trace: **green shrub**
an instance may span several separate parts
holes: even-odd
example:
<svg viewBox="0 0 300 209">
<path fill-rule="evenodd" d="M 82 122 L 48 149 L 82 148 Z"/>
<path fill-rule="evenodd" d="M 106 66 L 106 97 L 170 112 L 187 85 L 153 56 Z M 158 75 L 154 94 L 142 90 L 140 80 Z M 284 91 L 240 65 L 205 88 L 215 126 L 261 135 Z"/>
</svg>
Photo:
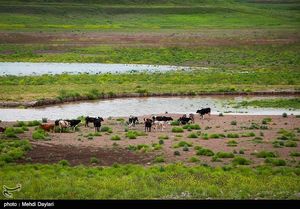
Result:
<svg viewBox="0 0 300 209">
<path fill-rule="evenodd" d="M 283 117 L 285 118 L 288 117 L 287 113 L 283 113 L 282 116 Z"/>
<path fill-rule="evenodd" d="M 199 137 L 197 133 L 190 133 L 188 136 L 188 138 L 198 138 Z"/>
<path fill-rule="evenodd" d="M 136 139 L 137 137 L 135 133 L 130 131 L 126 133 L 126 137 L 128 137 L 130 139 Z"/>
<path fill-rule="evenodd" d="M 268 157 L 265 159 L 265 163 L 269 163 L 273 165 L 274 166 L 285 166 L 286 164 L 285 160 L 279 159 L 274 159 L 270 157 Z"/>
<path fill-rule="evenodd" d="M 29 128 L 27 126 L 23 126 L 21 127 L 23 131 L 29 131 Z"/>
<path fill-rule="evenodd" d="M 233 125 L 237 125 L 237 121 L 231 121 L 231 123 L 229 124 Z"/>
<path fill-rule="evenodd" d="M 193 130 L 191 129 L 196 130 L 200 130 L 201 129 L 199 125 L 197 124 L 187 124 L 183 126 L 183 129 L 188 129 Z"/>
<path fill-rule="evenodd" d="M 255 137 L 252 141 L 255 143 L 262 143 L 263 139 L 264 138 L 259 137 Z"/>
<path fill-rule="evenodd" d="M 255 133 L 253 132 L 247 132 L 249 133 L 244 133 L 240 136 L 243 137 L 254 137 L 255 135 Z"/>
<path fill-rule="evenodd" d="M 183 148 L 183 151 L 189 151 L 189 149 L 187 145 L 186 144 Z"/>
<path fill-rule="evenodd" d="M 260 128 L 262 130 L 267 130 L 268 128 L 269 127 L 265 125 L 261 125 Z"/>
<path fill-rule="evenodd" d="M 284 141 L 279 140 L 275 140 L 277 141 L 272 142 L 274 148 L 280 148 L 284 146 Z"/>
<path fill-rule="evenodd" d="M 265 151 L 261 151 L 257 153 L 255 153 L 256 157 L 261 158 L 270 158 L 277 157 L 277 154 L 273 153 L 274 152 Z"/>
<path fill-rule="evenodd" d="M 235 141 L 235 140 L 231 140 L 227 142 L 227 146 L 229 146 L 233 147 L 237 146 L 238 142 Z"/>
<path fill-rule="evenodd" d="M 273 120 L 270 118 L 265 118 L 262 120 L 262 124 L 266 124 L 265 125 L 271 122 Z"/>
<path fill-rule="evenodd" d="M 165 162 L 164 157 L 162 156 L 157 156 L 154 160 L 155 163 L 158 163 Z"/>
<path fill-rule="evenodd" d="M 95 157 L 91 157 L 90 159 L 90 163 L 94 164 L 98 164 L 99 163 L 99 159 Z"/>
<path fill-rule="evenodd" d="M 180 156 L 180 152 L 176 150 L 175 152 L 174 150 L 174 155 L 176 156 Z"/>
<path fill-rule="evenodd" d="M 16 134 L 24 133 L 24 132 L 23 128 L 15 128 L 14 131 Z"/>
<path fill-rule="evenodd" d="M 295 157 L 300 157 L 300 152 L 292 152 L 291 151 L 290 156 Z"/>
<path fill-rule="evenodd" d="M 7 140 L 4 139 L 0 140 L 0 164 L 10 163 L 24 156 L 27 151 L 31 150 L 31 146 L 28 140 L 15 140 L 17 139 L 9 140 L 11 139 Z"/>
<path fill-rule="evenodd" d="M 193 145 L 185 141 L 181 141 L 179 142 L 175 145 L 174 144 L 174 148 L 184 147 L 185 145 L 189 147 L 190 147 Z"/>
<path fill-rule="evenodd" d="M 159 142 L 160 145 L 164 144 L 164 140 L 162 139 L 160 139 Z"/>
<path fill-rule="evenodd" d="M 152 149 L 154 150 L 158 150 L 162 148 L 161 144 L 155 143 L 152 144 Z"/>
<path fill-rule="evenodd" d="M 164 135 L 157 137 L 160 139 L 165 140 L 169 139 L 168 135 Z"/>
<path fill-rule="evenodd" d="M 240 149 L 239 152 L 239 154 L 244 154 L 244 150 L 242 149 Z"/>
<path fill-rule="evenodd" d="M 17 127 L 27 126 L 25 125 L 27 124 L 23 121 L 17 121 L 17 123 L 12 126 Z"/>
<path fill-rule="evenodd" d="M 100 130 L 102 132 L 106 132 L 110 133 L 112 130 L 110 127 L 106 126 L 102 126 Z"/>
<path fill-rule="evenodd" d="M 66 160 L 62 160 L 57 163 L 63 166 L 70 166 L 70 163 Z"/>
<path fill-rule="evenodd" d="M 172 132 L 177 133 L 184 132 L 184 130 L 180 127 L 173 127 L 172 130 Z"/>
<path fill-rule="evenodd" d="M 213 156 L 214 154 L 214 152 L 212 150 L 203 148 L 199 148 L 201 149 L 198 149 L 196 154 L 198 155 L 207 156 Z"/>
<path fill-rule="evenodd" d="M 251 129 L 259 129 L 261 127 L 259 125 L 255 123 L 251 123 L 250 127 L 248 128 Z"/>
<path fill-rule="evenodd" d="M 294 141 L 289 140 L 285 142 L 284 145 L 286 147 L 297 147 L 297 143 Z"/>
<path fill-rule="evenodd" d="M 120 136 L 116 135 L 115 135 L 111 137 L 111 140 L 121 140 Z"/>
<path fill-rule="evenodd" d="M 279 133 L 282 135 L 280 136 L 276 139 L 283 140 L 291 140 L 296 141 L 297 139 L 295 133 L 291 131 L 288 131 L 284 129 L 279 129 L 281 130 L 277 133 Z"/>
<path fill-rule="evenodd" d="M 219 158 L 233 158 L 234 156 L 234 154 L 233 153 L 225 152 L 219 152 L 215 154 L 217 155 L 216 156 Z"/>
<path fill-rule="evenodd" d="M 42 129 L 39 129 L 35 130 L 32 134 L 32 138 L 36 140 L 48 140 L 49 138 L 47 137 L 48 135 L 49 134 Z"/>
<path fill-rule="evenodd" d="M 36 120 L 32 121 L 29 121 L 27 124 L 27 126 L 32 127 L 33 126 L 37 126 L 41 125 L 41 122 L 40 122 Z"/>
<path fill-rule="evenodd" d="M 177 121 L 172 121 L 171 124 L 171 126 L 179 126 L 180 125 L 180 121 L 176 120 Z"/>
<path fill-rule="evenodd" d="M 233 133 L 229 133 L 228 135 L 227 133 L 227 138 L 239 138 L 239 134 Z"/>
<path fill-rule="evenodd" d="M 200 160 L 199 159 L 195 157 L 191 157 L 190 159 L 189 157 L 189 162 L 199 162 Z"/>
<path fill-rule="evenodd" d="M 233 164 L 238 165 L 248 165 L 252 162 L 251 161 L 247 159 L 242 157 L 236 156 L 232 161 Z"/>
<path fill-rule="evenodd" d="M 9 127 L 5 129 L 7 130 L 4 131 L 4 135 L 9 138 L 17 138 L 17 136 L 14 129 L 15 128 Z"/>
</svg>

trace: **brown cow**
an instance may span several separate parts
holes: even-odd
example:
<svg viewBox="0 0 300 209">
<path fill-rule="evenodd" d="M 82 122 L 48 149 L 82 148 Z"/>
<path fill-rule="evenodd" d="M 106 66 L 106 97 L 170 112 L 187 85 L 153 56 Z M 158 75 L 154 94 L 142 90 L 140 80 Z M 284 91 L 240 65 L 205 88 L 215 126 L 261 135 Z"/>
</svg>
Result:
<svg viewBox="0 0 300 209">
<path fill-rule="evenodd" d="M 1 127 L 0 128 L 0 132 L 4 132 L 6 129 L 7 128 Z"/>
<path fill-rule="evenodd" d="M 40 127 L 41 128 L 46 131 L 48 131 L 52 130 L 52 132 L 54 132 L 55 124 L 41 124 Z"/>
</svg>

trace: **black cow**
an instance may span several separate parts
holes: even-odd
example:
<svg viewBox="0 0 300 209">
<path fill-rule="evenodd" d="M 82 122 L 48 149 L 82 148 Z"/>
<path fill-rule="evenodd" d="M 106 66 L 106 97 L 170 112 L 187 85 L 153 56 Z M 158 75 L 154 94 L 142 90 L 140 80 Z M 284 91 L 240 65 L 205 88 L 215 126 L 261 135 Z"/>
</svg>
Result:
<svg viewBox="0 0 300 209">
<path fill-rule="evenodd" d="M 94 121 L 96 118 L 95 117 L 91 117 L 87 116 L 85 119 L 85 127 L 89 127 L 89 123 L 94 123 Z"/>
<path fill-rule="evenodd" d="M 190 123 L 188 122 L 192 120 L 193 119 L 186 117 L 181 117 L 177 120 L 181 123 L 180 124 L 186 125 L 184 124 Z"/>
<path fill-rule="evenodd" d="M 94 123 L 95 132 L 99 132 L 100 130 L 102 120 L 103 121 L 104 121 L 102 117 L 98 117 L 96 118 L 95 118 L 93 123 Z"/>
<path fill-rule="evenodd" d="M 153 116 L 152 118 L 153 122 L 156 121 L 166 121 L 164 122 L 169 121 L 173 121 L 173 118 L 168 116 Z"/>
<path fill-rule="evenodd" d="M 202 119 L 203 119 L 205 114 L 206 114 L 210 115 L 211 111 L 211 108 L 202 108 L 204 109 L 197 110 L 196 114 L 197 113 L 199 113 Z"/>
<path fill-rule="evenodd" d="M 146 120 L 144 117 L 145 128 L 145 132 L 148 132 L 146 131 L 151 132 L 151 128 L 152 126 L 153 120 L 152 120 L 148 118 Z"/>
<path fill-rule="evenodd" d="M 57 119 L 59 120 L 55 120 L 55 126 L 59 126 L 59 121 L 63 119 Z"/>
<path fill-rule="evenodd" d="M 138 118 L 139 117 L 130 116 L 128 122 L 129 126 L 133 126 L 134 127 L 135 126 L 138 121 L 139 123 Z"/>
</svg>

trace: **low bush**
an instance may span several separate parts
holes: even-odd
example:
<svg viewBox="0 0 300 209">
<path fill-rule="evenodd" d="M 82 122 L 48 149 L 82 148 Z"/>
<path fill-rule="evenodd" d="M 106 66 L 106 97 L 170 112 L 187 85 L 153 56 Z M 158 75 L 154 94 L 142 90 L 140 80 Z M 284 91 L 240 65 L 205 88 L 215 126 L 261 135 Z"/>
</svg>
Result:
<svg viewBox="0 0 300 209">
<path fill-rule="evenodd" d="M 165 162 L 165 160 L 163 156 L 157 156 L 154 160 L 155 163 L 158 163 Z"/>
<path fill-rule="evenodd" d="M 300 152 L 292 152 L 291 151 L 290 156 L 295 157 L 300 157 Z"/>
<path fill-rule="evenodd" d="M 94 164 L 98 164 L 99 163 L 99 159 L 95 157 L 91 157 L 90 159 L 90 163 Z"/>
<path fill-rule="evenodd" d="M 295 141 L 289 140 L 287 141 L 285 141 L 284 146 L 287 147 L 297 147 L 297 143 Z"/>
<path fill-rule="evenodd" d="M 183 151 L 189 151 L 189 149 L 187 145 L 186 144 L 183 148 Z"/>
<path fill-rule="evenodd" d="M 160 145 L 164 144 L 164 140 L 162 139 L 160 139 L 159 142 Z"/>
<path fill-rule="evenodd" d="M 66 166 L 70 166 L 70 163 L 66 160 L 62 160 L 58 162 L 59 165 Z"/>
<path fill-rule="evenodd" d="M 198 138 L 199 137 L 197 133 L 190 133 L 188 136 L 188 138 Z"/>
<path fill-rule="evenodd" d="M 31 127 L 36 126 L 42 125 L 40 124 L 42 123 L 36 120 L 33 121 L 29 121 L 27 124 L 27 126 Z"/>
<path fill-rule="evenodd" d="M 227 146 L 233 147 L 237 146 L 238 142 L 235 141 L 235 140 L 231 140 L 227 142 Z"/>
<path fill-rule="evenodd" d="M 102 126 L 100 130 L 101 132 L 105 132 L 112 133 L 112 129 L 110 127 L 106 126 Z"/>
<path fill-rule="evenodd" d="M 255 135 L 255 133 L 253 132 L 247 132 L 249 133 L 244 133 L 240 136 L 243 137 L 254 137 Z"/>
<path fill-rule="evenodd" d="M 207 156 L 213 156 L 214 154 L 214 152 L 212 150 L 203 148 L 199 148 L 201 149 L 198 149 L 196 154 L 198 155 Z"/>
<path fill-rule="evenodd" d="M 274 166 L 285 166 L 286 165 L 286 161 L 281 159 L 276 159 L 269 157 L 268 156 L 265 160 L 265 163 L 268 163 L 273 165 Z"/>
<path fill-rule="evenodd" d="M 174 148 L 177 148 L 186 146 L 191 147 L 192 145 L 192 144 L 185 141 L 182 141 L 178 142 L 175 146 L 174 144 Z"/>
<path fill-rule="evenodd" d="M 233 125 L 237 125 L 237 121 L 231 121 L 231 123 L 229 124 Z"/>
<path fill-rule="evenodd" d="M 191 159 L 190 157 L 188 161 L 191 162 L 195 163 L 193 162 L 199 162 L 200 160 L 199 159 L 195 157 L 191 157 Z"/>
<path fill-rule="evenodd" d="M 239 138 L 239 134 L 235 133 L 229 133 L 228 135 L 227 133 L 227 138 Z"/>
<path fill-rule="evenodd" d="M 174 155 L 176 156 L 180 156 L 180 152 L 176 150 L 175 152 L 174 150 Z"/>
<path fill-rule="evenodd" d="M 272 158 L 277 157 L 277 154 L 274 153 L 269 151 L 259 151 L 261 152 L 254 153 L 256 157 L 261 158 Z"/>
<path fill-rule="evenodd" d="M 17 138 L 17 136 L 14 129 L 15 128 L 9 127 L 5 129 L 7 130 L 4 131 L 4 135 L 8 138 Z"/>
<path fill-rule="evenodd" d="M 121 140 L 120 136 L 116 135 L 115 135 L 111 137 L 111 140 Z"/>
<path fill-rule="evenodd" d="M 28 151 L 32 149 L 30 144 L 28 140 L 20 140 L 12 139 L 14 140 L 9 139 L 9 140 L 2 139 L 1 141 L 0 139 L 0 165 L 2 164 L 14 162 L 14 161 L 23 157 L 26 153 Z"/>
<path fill-rule="evenodd" d="M 173 127 L 172 130 L 172 132 L 177 133 L 179 133 L 184 132 L 183 128 L 179 127 Z"/>
<path fill-rule="evenodd" d="M 233 164 L 236 165 L 248 165 L 252 162 L 251 161 L 247 159 L 242 157 L 236 156 L 232 161 Z"/>
<path fill-rule="evenodd" d="M 171 124 L 171 126 L 179 126 L 180 125 L 180 121 L 176 120 L 177 121 L 172 121 Z"/>
<path fill-rule="evenodd" d="M 42 129 L 38 129 L 34 131 L 33 130 L 32 137 L 33 139 L 38 140 L 49 140 L 48 136 L 49 134 Z"/>
<path fill-rule="evenodd" d="M 265 125 L 271 122 L 273 120 L 270 118 L 265 118 L 262 120 L 262 124 L 266 124 Z"/>
<path fill-rule="evenodd" d="M 184 129 L 200 130 L 202 128 L 197 124 L 186 124 L 188 125 L 184 125 L 183 128 Z"/>
<path fill-rule="evenodd" d="M 217 155 L 216 156 L 219 158 L 233 158 L 234 156 L 234 154 L 233 153 L 225 152 L 219 152 L 215 154 Z"/>
<path fill-rule="evenodd" d="M 160 139 L 165 140 L 169 139 L 168 135 L 164 135 L 157 137 Z"/>
</svg>

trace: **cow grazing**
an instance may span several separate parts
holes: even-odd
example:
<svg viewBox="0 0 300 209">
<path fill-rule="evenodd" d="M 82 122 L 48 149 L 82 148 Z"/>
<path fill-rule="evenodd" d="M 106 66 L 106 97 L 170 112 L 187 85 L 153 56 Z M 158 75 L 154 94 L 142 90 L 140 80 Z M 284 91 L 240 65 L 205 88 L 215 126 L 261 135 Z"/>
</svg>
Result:
<svg viewBox="0 0 300 209">
<path fill-rule="evenodd" d="M 196 114 L 197 113 L 199 113 L 202 119 L 204 119 L 204 115 L 206 114 L 210 115 L 211 112 L 211 108 L 202 108 L 204 109 L 197 110 Z"/>
<path fill-rule="evenodd" d="M 128 121 L 128 125 L 131 126 L 135 127 L 136 123 L 139 122 L 138 119 L 138 117 L 130 116 Z"/>
<path fill-rule="evenodd" d="M 191 118 L 185 117 L 181 117 L 177 120 L 181 123 L 180 124 L 184 125 L 190 122 L 188 121 L 191 121 Z"/>
<path fill-rule="evenodd" d="M 157 130 L 163 131 L 163 129 L 164 129 L 167 122 L 165 121 L 154 121 L 154 129 Z"/>
<path fill-rule="evenodd" d="M 95 132 L 100 132 L 101 122 L 103 122 L 104 121 L 102 117 L 99 117 L 95 118 L 93 123 L 94 123 Z"/>
<path fill-rule="evenodd" d="M 87 116 L 85 119 L 85 127 L 89 127 L 89 123 L 94 123 L 95 119 L 98 119 L 95 117 L 91 117 Z"/>
<path fill-rule="evenodd" d="M 153 120 L 148 118 L 146 120 L 144 117 L 145 128 L 145 132 L 148 132 L 146 131 L 151 132 L 151 128 L 152 126 Z"/>
<path fill-rule="evenodd" d="M 54 132 L 55 124 L 45 123 L 46 124 L 41 124 L 40 127 L 42 129 L 49 132 L 50 131 Z"/>
<path fill-rule="evenodd" d="M 7 128 L 1 127 L 0 128 L 0 133 L 5 131 L 6 129 Z"/>
<path fill-rule="evenodd" d="M 70 123 L 68 121 L 62 120 L 60 120 L 58 121 L 60 132 L 61 133 L 63 129 L 70 127 Z"/>
<path fill-rule="evenodd" d="M 166 121 L 164 122 L 169 121 L 173 121 L 173 118 L 168 116 L 153 116 L 152 119 L 154 121 Z"/>
<path fill-rule="evenodd" d="M 189 118 L 190 118 L 192 123 L 195 123 L 194 116 L 194 115 L 195 114 L 191 113 L 189 114 Z"/>
<path fill-rule="evenodd" d="M 71 120 L 64 120 L 68 122 L 69 122 L 71 128 L 73 128 L 74 132 L 76 128 L 81 122 L 81 120 L 73 119 Z"/>
</svg>

